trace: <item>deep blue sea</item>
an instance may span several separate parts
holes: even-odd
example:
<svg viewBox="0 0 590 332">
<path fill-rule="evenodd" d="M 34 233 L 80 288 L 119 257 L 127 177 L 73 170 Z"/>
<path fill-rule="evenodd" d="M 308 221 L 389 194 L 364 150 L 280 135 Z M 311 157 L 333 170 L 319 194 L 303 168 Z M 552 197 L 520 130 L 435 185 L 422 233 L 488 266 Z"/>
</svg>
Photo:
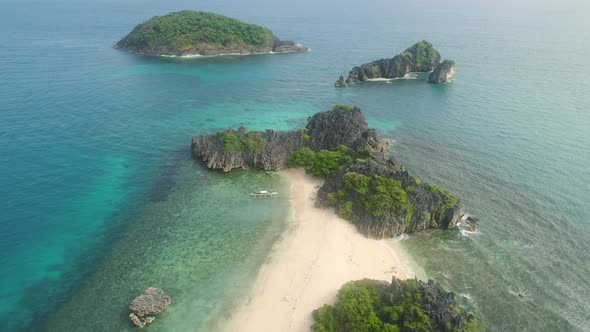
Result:
<svg viewBox="0 0 590 332">
<path fill-rule="evenodd" d="M 149 328 L 154 331 L 211 331 L 230 315 L 233 305 L 247 293 L 259 267 L 284 227 L 290 207 L 287 198 L 253 203 L 244 193 L 261 188 L 285 189 L 286 184 L 278 174 L 238 171 L 227 175 L 207 170 L 189 154 L 191 136 L 242 124 L 251 129 L 290 129 L 302 126 L 308 116 L 337 104 L 352 104 L 362 108 L 371 126 L 394 141 L 391 152 L 416 176 L 444 187 L 463 198 L 464 210 L 481 218 L 478 234 L 440 230 L 409 236 L 400 243 L 427 275 L 452 290 L 488 324 L 490 331 L 590 331 L 590 73 L 589 4 L 582 1 L 399 1 L 265 1 L 46 0 L 1 0 L 0 9 L 0 331 L 132 331 L 125 311 L 130 300 L 148 286 L 162 287 L 173 296 L 175 304 Z M 312 49 L 310 53 L 191 59 L 146 57 L 115 50 L 110 47 L 138 23 L 149 17 L 183 9 L 212 11 L 269 27 L 281 38 L 297 40 Z M 426 84 L 421 78 L 369 83 L 338 89 L 333 87 L 334 80 L 353 66 L 396 54 L 423 38 L 433 43 L 443 56 L 457 61 L 456 80 L 443 85 Z"/>
</svg>

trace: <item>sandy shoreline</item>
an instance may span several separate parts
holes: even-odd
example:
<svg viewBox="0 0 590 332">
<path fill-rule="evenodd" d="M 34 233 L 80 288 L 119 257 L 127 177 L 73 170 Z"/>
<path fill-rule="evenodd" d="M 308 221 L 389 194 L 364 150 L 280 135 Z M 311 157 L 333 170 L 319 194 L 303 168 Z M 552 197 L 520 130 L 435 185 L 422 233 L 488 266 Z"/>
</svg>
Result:
<svg viewBox="0 0 590 332">
<path fill-rule="evenodd" d="M 403 279 L 409 277 L 411 272 L 400 248 L 390 241 L 368 239 L 358 233 L 351 224 L 339 218 L 331 211 L 315 208 L 313 199 L 320 181 L 307 176 L 302 170 L 287 170 L 283 172 L 291 184 L 291 195 L 293 210 L 292 224 L 278 244 L 271 260 L 261 268 L 254 288 L 247 304 L 238 308 L 227 326 L 227 331 L 309 331 L 312 323 L 311 311 L 323 304 L 333 302 L 341 285 L 351 280 L 366 278 L 378 279 L 390 281 L 393 275 Z"/>
</svg>

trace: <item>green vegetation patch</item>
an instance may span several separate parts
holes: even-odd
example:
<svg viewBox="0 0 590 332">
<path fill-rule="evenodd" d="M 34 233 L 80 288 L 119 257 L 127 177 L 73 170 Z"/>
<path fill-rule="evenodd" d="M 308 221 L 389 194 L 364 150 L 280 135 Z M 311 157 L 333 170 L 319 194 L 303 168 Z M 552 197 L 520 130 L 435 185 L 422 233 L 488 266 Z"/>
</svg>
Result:
<svg viewBox="0 0 590 332">
<path fill-rule="evenodd" d="M 225 153 L 250 152 L 259 152 L 263 150 L 267 142 L 263 136 L 258 132 L 250 132 L 243 134 L 236 131 L 221 131 L 216 134 L 221 140 L 223 144 L 223 149 Z"/>
<path fill-rule="evenodd" d="M 442 63 L 447 65 L 454 66 L 455 66 L 455 61 L 447 59 L 445 59 Z"/>
<path fill-rule="evenodd" d="M 349 172 L 344 175 L 342 179 L 345 188 L 337 192 L 328 194 L 328 203 L 336 207 L 340 216 L 349 220 L 353 220 L 353 212 L 355 208 L 369 213 L 375 217 L 388 216 L 398 216 L 403 215 L 406 221 L 411 220 L 415 209 L 408 199 L 408 194 L 402 187 L 401 181 L 382 177 L 375 175 L 371 176 L 367 176 L 353 172 Z"/>
<path fill-rule="evenodd" d="M 325 305 L 313 311 L 312 315 L 315 321 L 311 329 L 316 332 L 428 332 L 432 331 L 451 332 L 482 332 L 486 330 L 486 326 L 477 321 L 474 317 L 463 312 L 460 308 L 453 306 L 449 312 L 445 312 L 444 320 L 441 315 L 441 322 L 437 323 L 434 317 L 429 317 L 427 313 L 423 308 L 433 308 L 434 299 L 429 296 L 433 293 L 427 288 L 432 286 L 416 280 L 400 280 L 398 286 L 388 285 L 377 286 L 378 281 L 368 280 L 362 280 L 349 282 L 340 288 L 335 305 Z"/>
<path fill-rule="evenodd" d="M 287 163 L 289 167 L 304 167 L 308 173 L 321 177 L 326 177 L 342 170 L 354 161 L 359 159 L 362 160 L 369 158 L 371 154 L 371 150 L 370 147 L 360 151 L 354 151 L 341 144 L 335 151 L 323 150 L 317 151 L 317 152 L 307 147 L 298 150 L 289 156 Z"/>
<path fill-rule="evenodd" d="M 341 144 L 336 151 L 322 150 L 316 152 L 309 148 L 305 147 L 293 153 L 288 159 L 288 166 L 293 167 L 304 167 L 306 171 L 314 175 L 322 177 L 326 177 L 343 169 L 353 161 L 350 150 Z"/>
<path fill-rule="evenodd" d="M 213 13 L 186 10 L 168 14 L 164 16 L 156 16 L 138 25 L 120 42 L 125 47 L 141 47 L 153 49 L 165 48 L 181 50 L 198 45 L 209 46 L 238 46 L 251 45 L 272 47 L 274 43 L 274 36 L 272 31 L 263 27 Z"/>
<path fill-rule="evenodd" d="M 309 142 L 311 139 L 311 137 L 308 133 L 308 129 L 306 128 L 302 129 L 301 128 L 301 133 L 303 142 Z"/>
<path fill-rule="evenodd" d="M 427 188 L 430 192 L 438 194 L 442 196 L 444 201 L 443 206 L 445 209 L 449 209 L 454 208 L 459 202 L 459 198 L 451 194 L 447 191 L 437 186 L 428 183 Z"/>
<path fill-rule="evenodd" d="M 414 65 L 418 67 L 427 66 L 433 64 L 435 61 L 437 56 L 437 52 L 431 43 L 426 41 L 422 41 L 413 45 L 400 54 L 400 56 L 405 57 L 411 57 L 414 61 Z"/>
<path fill-rule="evenodd" d="M 348 111 L 352 110 L 354 108 L 348 105 L 335 105 L 332 110 L 335 111 L 341 109 Z"/>
</svg>

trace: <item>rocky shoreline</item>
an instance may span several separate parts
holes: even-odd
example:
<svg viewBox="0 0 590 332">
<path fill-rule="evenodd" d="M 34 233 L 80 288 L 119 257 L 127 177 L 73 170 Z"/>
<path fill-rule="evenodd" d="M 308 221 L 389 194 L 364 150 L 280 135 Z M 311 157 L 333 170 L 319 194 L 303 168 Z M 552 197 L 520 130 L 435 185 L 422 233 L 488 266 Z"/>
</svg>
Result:
<svg viewBox="0 0 590 332">
<path fill-rule="evenodd" d="M 416 178 L 410 176 L 403 166 L 392 158 L 388 159 L 375 158 L 364 162 L 355 162 L 336 174 L 327 178 L 323 185 L 319 188 L 316 205 L 320 207 L 334 207 L 339 210 L 346 206 L 346 202 L 352 202 L 362 200 L 362 195 L 356 190 L 347 190 L 347 175 L 364 176 L 366 180 L 375 176 L 400 182 L 412 211 L 402 211 L 391 213 L 384 211 L 378 215 L 358 205 L 352 205 L 352 221 L 360 232 L 368 237 L 380 239 L 394 237 L 406 233 L 411 233 L 433 228 L 447 229 L 455 227 L 461 220 L 462 212 L 460 204 L 452 202 L 456 198 L 440 188 L 425 184 Z M 331 194 L 345 192 L 344 196 L 334 201 Z"/>
<path fill-rule="evenodd" d="M 337 105 L 332 111 L 320 112 L 309 118 L 305 128 L 293 131 L 279 132 L 268 129 L 263 132 L 249 132 L 243 127 L 221 131 L 215 134 L 194 136 L 192 140 L 192 151 L 194 156 L 200 159 L 211 169 L 218 169 L 228 172 L 234 169 L 246 169 L 252 167 L 263 170 L 281 170 L 299 162 L 304 163 L 306 158 L 313 160 L 309 166 L 316 175 L 324 175 L 325 181 L 318 191 L 317 206 L 334 207 L 339 215 L 356 225 L 358 230 L 366 236 L 374 238 L 392 237 L 431 228 L 452 228 L 459 223 L 461 215 L 460 199 L 433 185 L 425 184 L 410 175 L 400 163 L 385 156 L 389 143 L 378 136 L 375 130 L 369 128 L 360 109 Z M 390 188 L 385 192 L 379 192 L 383 186 Z M 356 181 L 352 186 L 351 177 Z"/>
<path fill-rule="evenodd" d="M 442 83 L 451 79 L 454 74 L 454 62 L 452 62 L 452 71 L 448 70 L 447 66 L 441 67 L 441 57 L 439 52 L 434 48 L 432 44 L 426 41 L 421 41 L 411 46 L 401 53 L 391 58 L 377 60 L 360 66 L 353 67 L 346 79 L 342 74 L 335 83 L 335 87 L 344 87 L 359 82 L 375 79 L 390 79 L 401 78 L 410 73 L 415 72 L 430 72 L 432 71 L 441 73 L 432 77 L 429 82 Z"/>
<path fill-rule="evenodd" d="M 446 59 L 437 66 L 432 73 L 428 76 L 428 81 L 432 83 L 443 83 L 451 80 L 454 76 L 456 71 L 455 66 L 455 62 L 451 60 Z"/>
<path fill-rule="evenodd" d="M 275 37 L 275 42 L 273 46 L 259 46 L 251 45 L 241 46 L 237 45 L 233 46 L 217 47 L 203 47 L 197 46 L 185 49 L 180 52 L 170 52 L 164 49 L 155 49 L 131 47 L 125 44 L 122 40 L 113 46 L 113 48 L 122 50 L 137 54 L 144 55 L 167 57 L 214 57 L 221 56 L 238 55 L 275 54 L 294 53 L 307 52 L 311 50 L 293 41 L 283 41 Z"/>
</svg>

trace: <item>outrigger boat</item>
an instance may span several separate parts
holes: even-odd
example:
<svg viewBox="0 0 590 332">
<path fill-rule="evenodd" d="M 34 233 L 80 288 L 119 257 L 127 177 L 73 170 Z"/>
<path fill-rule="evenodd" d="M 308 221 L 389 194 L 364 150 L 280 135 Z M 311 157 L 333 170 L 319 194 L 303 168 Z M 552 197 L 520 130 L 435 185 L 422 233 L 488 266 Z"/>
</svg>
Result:
<svg viewBox="0 0 590 332">
<path fill-rule="evenodd" d="M 261 198 L 272 197 L 278 195 L 278 192 L 272 192 L 265 190 L 262 190 L 251 193 L 250 192 L 250 196 L 256 198 Z"/>
</svg>

